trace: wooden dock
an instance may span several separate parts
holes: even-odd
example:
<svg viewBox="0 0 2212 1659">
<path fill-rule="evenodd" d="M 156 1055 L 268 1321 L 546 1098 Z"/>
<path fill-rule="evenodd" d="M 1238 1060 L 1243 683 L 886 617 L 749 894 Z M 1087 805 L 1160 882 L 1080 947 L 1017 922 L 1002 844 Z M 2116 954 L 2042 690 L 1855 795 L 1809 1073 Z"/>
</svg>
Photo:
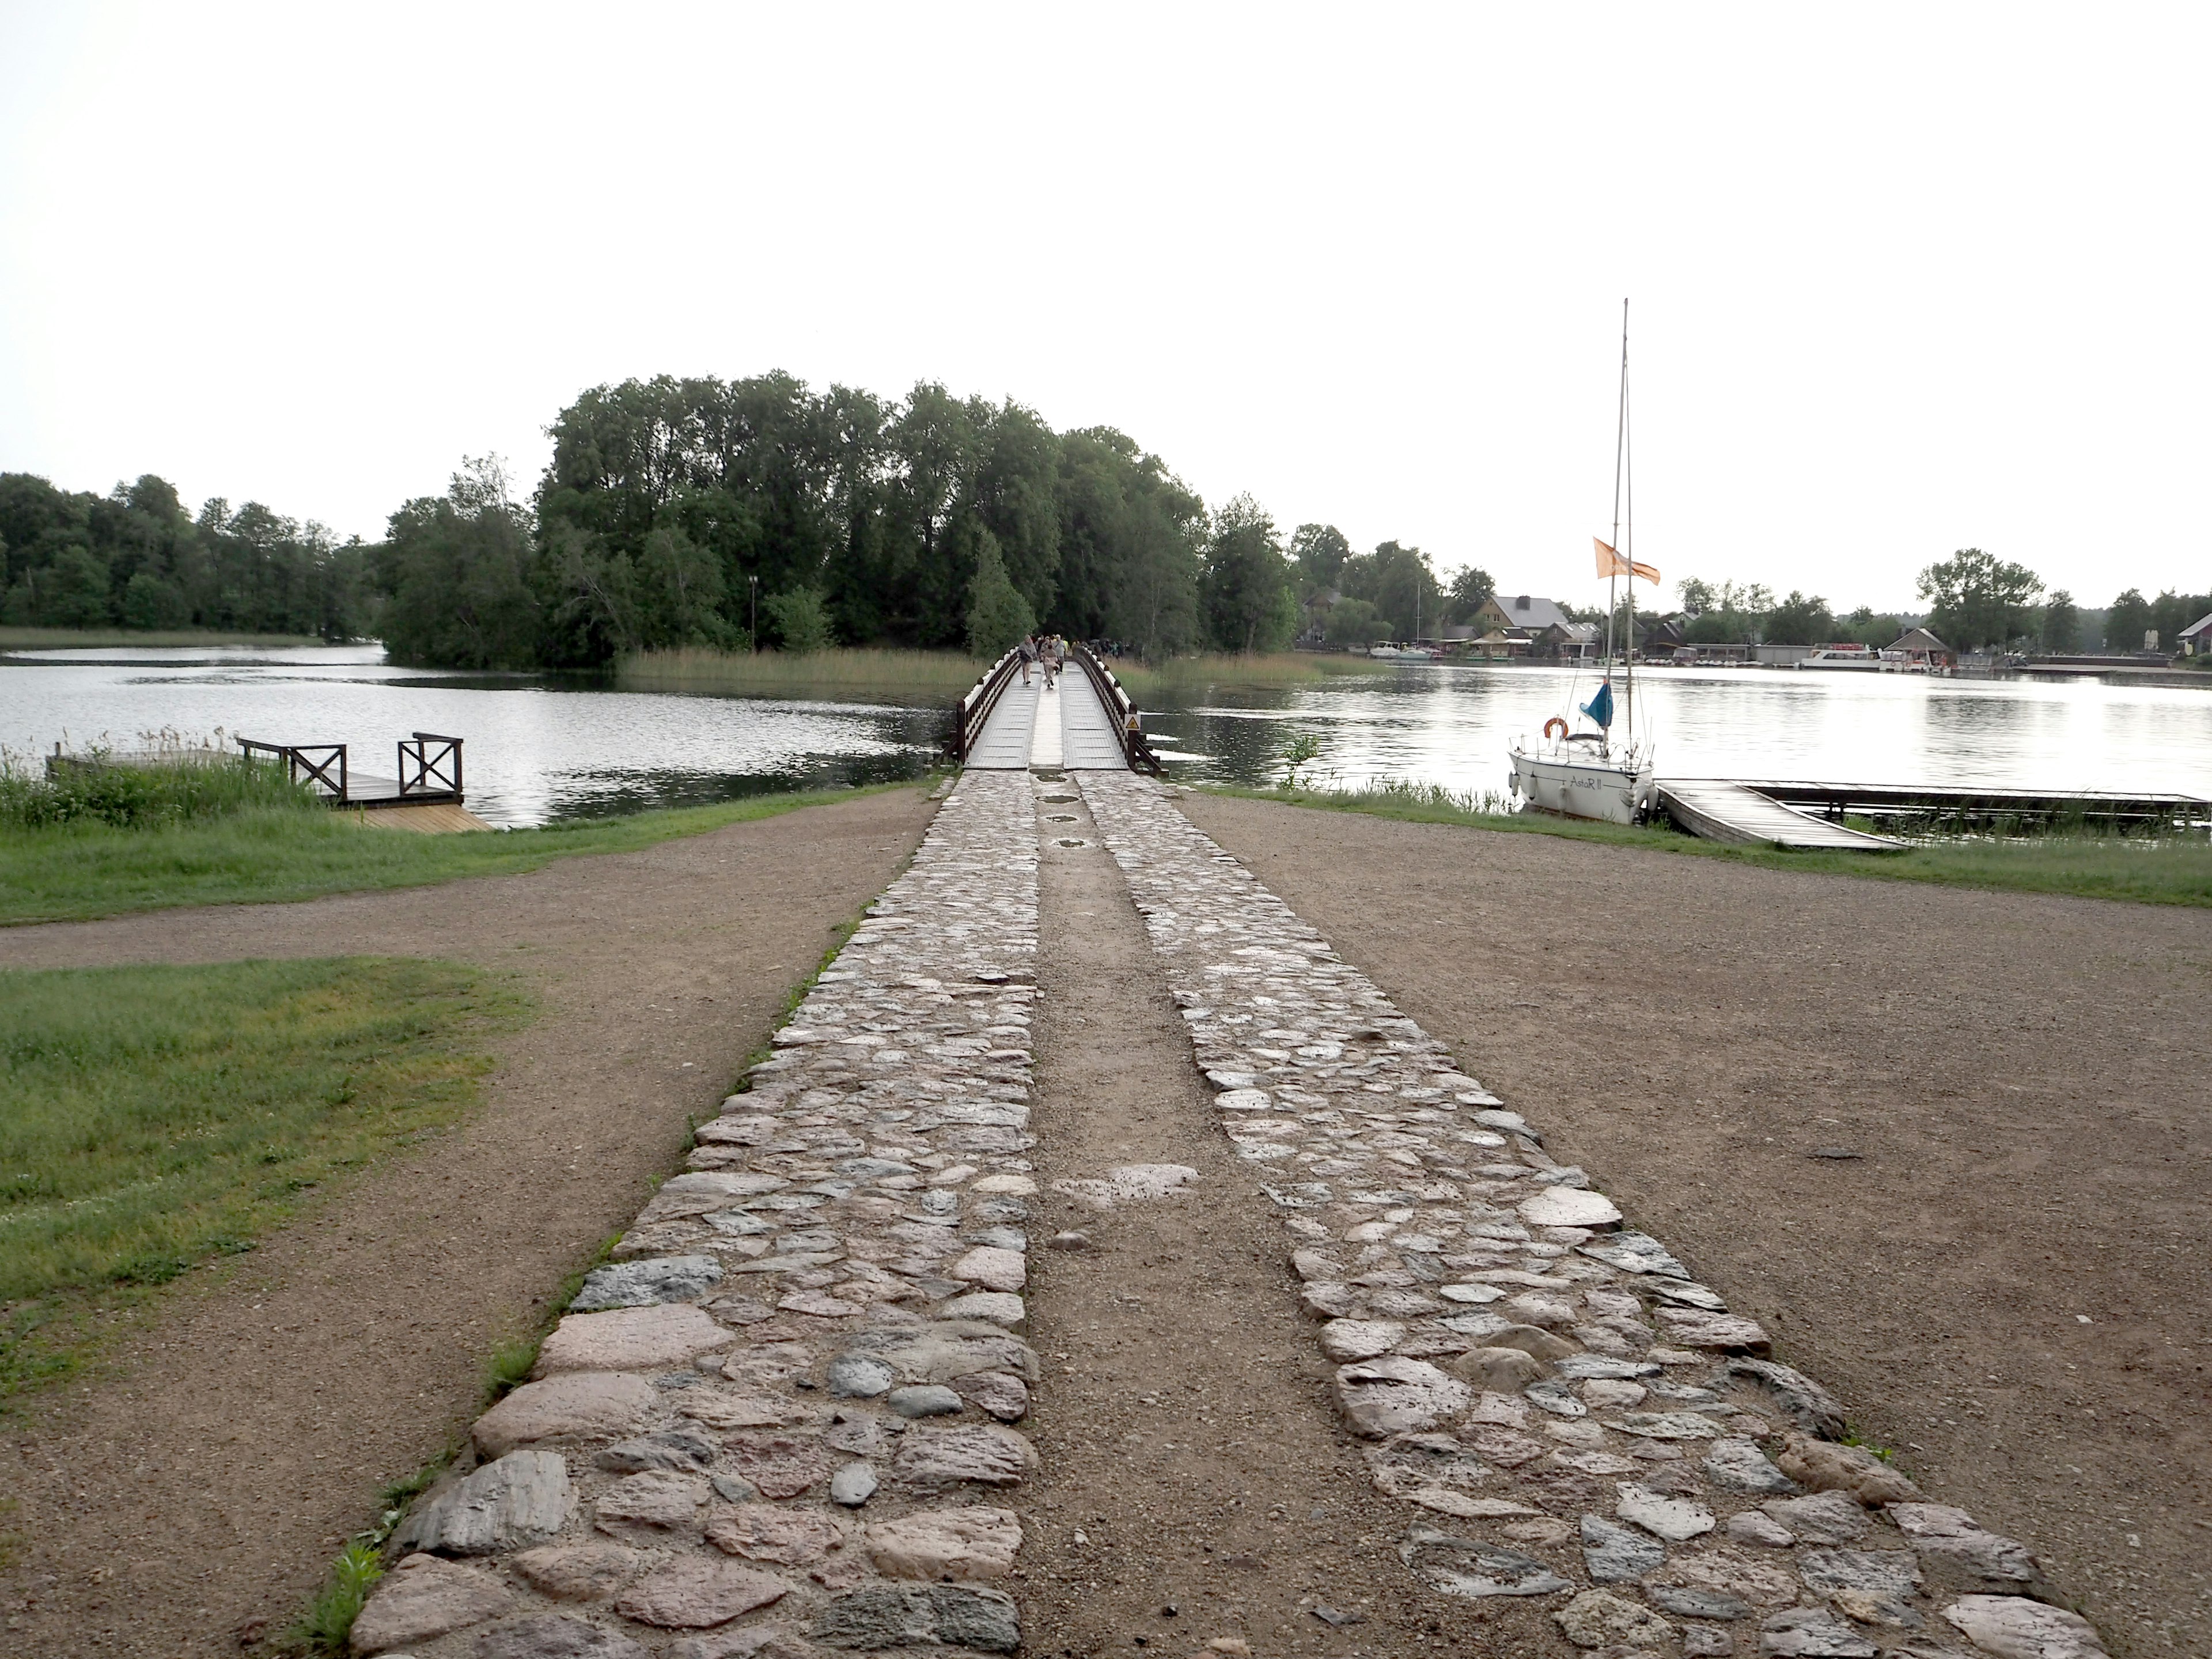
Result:
<svg viewBox="0 0 2212 1659">
<path fill-rule="evenodd" d="M 1659 804 L 1678 826 L 1701 837 L 1727 843 L 1772 846 L 1790 850 L 1842 850 L 1876 853 L 1905 851 L 1905 842 L 1856 830 L 1784 804 L 1748 785 L 1725 780 L 1686 780 L 1658 784 Z"/>
</svg>

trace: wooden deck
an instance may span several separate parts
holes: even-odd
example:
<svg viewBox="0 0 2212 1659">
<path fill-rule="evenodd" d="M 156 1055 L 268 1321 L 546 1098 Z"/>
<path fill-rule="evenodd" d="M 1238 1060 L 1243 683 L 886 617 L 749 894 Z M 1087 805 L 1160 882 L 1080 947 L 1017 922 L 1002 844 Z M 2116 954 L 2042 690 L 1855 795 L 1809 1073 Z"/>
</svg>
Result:
<svg viewBox="0 0 2212 1659">
<path fill-rule="evenodd" d="M 1888 838 L 1866 834 L 1787 805 L 1744 784 L 1723 780 L 1688 780 L 1659 784 L 1660 804 L 1679 826 L 1705 838 L 1733 844 L 1766 845 L 1794 850 L 1847 850 L 1874 853 L 1903 851 L 1905 844 Z"/>
<path fill-rule="evenodd" d="M 406 804 L 354 811 L 353 821 L 359 826 L 426 833 L 452 833 L 492 830 L 496 827 L 457 804 Z"/>
<path fill-rule="evenodd" d="M 1037 767 L 1057 770 L 1128 769 L 1112 720 L 1087 676 L 1072 663 L 1060 672 L 1052 692 L 1044 691 L 1042 670 L 1033 670 L 1030 686 L 1015 680 L 999 696 L 965 763 L 969 769 L 1020 770 Z"/>
</svg>

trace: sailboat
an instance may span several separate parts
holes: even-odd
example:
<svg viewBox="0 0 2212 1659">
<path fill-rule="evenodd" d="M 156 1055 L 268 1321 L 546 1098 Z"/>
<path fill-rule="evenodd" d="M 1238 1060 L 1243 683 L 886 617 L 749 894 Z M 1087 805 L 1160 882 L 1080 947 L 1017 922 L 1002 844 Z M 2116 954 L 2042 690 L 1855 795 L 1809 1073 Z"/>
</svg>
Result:
<svg viewBox="0 0 2212 1659">
<path fill-rule="evenodd" d="M 1580 730 L 1568 714 L 1547 720 L 1540 739 L 1522 738 L 1511 746 L 1512 787 L 1528 805 L 1571 817 L 1632 824 L 1650 815 L 1656 803 L 1652 744 L 1637 737 L 1634 722 L 1634 580 L 1660 581 L 1658 569 L 1632 559 L 1632 501 L 1628 362 L 1627 301 L 1624 300 L 1612 539 L 1594 538 L 1597 574 L 1609 580 L 1604 660 L 1599 686 L 1588 702 L 1570 707 L 1588 723 Z M 1617 653 L 1614 633 L 1620 582 L 1628 581 L 1627 646 Z M 1613 684 L 1618 654 L 1623 694 L 1617 706 Z M 1620 716 L 1621 735 L 1614 735 L 1615 714 Z"/>
</svg>

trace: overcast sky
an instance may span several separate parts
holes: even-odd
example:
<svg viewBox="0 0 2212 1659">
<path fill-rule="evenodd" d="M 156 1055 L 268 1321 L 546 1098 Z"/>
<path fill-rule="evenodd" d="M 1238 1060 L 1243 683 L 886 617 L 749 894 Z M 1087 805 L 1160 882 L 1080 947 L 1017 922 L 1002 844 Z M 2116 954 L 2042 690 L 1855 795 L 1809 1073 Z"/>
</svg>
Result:
<svg viewBox="0 0 2212 1659">
<path fill-rule="evenodd" d="M 1900 608 L 1928 561 L 1977 544 L 2101 606 L 2120 588 L 2212 586 L 2200 500 L 2207 454 L 2208 9 L 2202 6 L 1046 7 L 64 6 L 0 3 L 0 465 L 99 490 L 143 471 L 373 538 L 402 499 L 440 489 L 464 454 L 503 453 L 526 482 L 545 462 L 544 424 L 584 386 L 635 375 L 789 372 L 897 395 L 920 379 L 1030 404 L 1055 426 L 1118 425 L 1215 503 L 1249 490 L 1286 527 L 1312 519 L 1490 569 L 1503 588 L 1591 599 L 1589 538 L 1609 520 L 1620 301 L 1632 296 L 1639 556 L 1677 577 L 1732 578 Z"/>
</svg>

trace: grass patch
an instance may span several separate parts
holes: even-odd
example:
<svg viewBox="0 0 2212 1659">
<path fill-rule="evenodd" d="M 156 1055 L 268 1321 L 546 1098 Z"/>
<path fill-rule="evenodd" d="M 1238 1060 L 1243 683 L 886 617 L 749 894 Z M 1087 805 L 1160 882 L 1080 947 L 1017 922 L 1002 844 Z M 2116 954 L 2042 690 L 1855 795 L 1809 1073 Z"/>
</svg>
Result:
<svg viewBox="0 0 2212 1659">
<path fill-rule="evenodd" d="M 333 1562 L 330 1580 L 285 1636 L 295 1650 L 325 1659 L 341 1659 L 348 1654 L 349 1632 L 374 1588 L 385 1574 L 380 1547 L 358 1540 L 349 1544 Z"/>
<path fill-rule="evenodd" d="M 253 808 L 207 821 L 126 829 L 82 822 L 36 828 L 0 828 L 0 925 L 88 918 L 165 908 L 248 902 L 292 902 L 329 893 L 424 885 L 461 878 L 534 872 L 557 857 L 630 851 L 793 810 L 908 784 L 796 793 L 531 830 L 452 835 L 415 835 L 360 829 L 349 815 L 325 809 Z"/>
<path fill-rule="evenodd" d="M 1213 793 L 1412 821 L 1456 823 L 1500 832 L 1537 834 L 1796 871 L 2002 890 L 2051 893 L 2155 904 L 2212 907 L 2212 841 L 2177 836 L 2150 839 L 2074 831 L 1924 843 L 1901 853 L 1878 855 L 1835 851 L 1789 852 L 1769 847 L 1735 846 L 1705 841 L 1668 829 L 1632 827 L 1508 811 L 1498 797 L 1463 795 L 1437 786 L 1390 784 L 1364 790 L 1267 789 L 1197 785 Z"/>
<path fill-rule="evenodd" d="M 414 1136 L 452 1122 L 475 1101 L 477 1080 L 492 1062 L 479 1047 L 483 1033 L 518 1024 L 526 1006 L 519 995 L 479 969 L 434 960 L 343 959 L 9 972 L 0 975 L 0 1401 L 76 1370 L 112 1319 L 196 1267 L 247 1251 L 323 1182 Z"/>
<path fill-rule="evenodd" d="M 330 644 L 318 636 L 237 633 L 208 629 L 190 629 L 136 631 L 116 629 L 87 629 L 0 626 L 0 651 L 78 647 L 234 646 L 294 647 Z"/>
<path fill-rule="evenodd" d="M 0 831 L 82 826 L 135 830 L 203 823 L 248 811 L 325 812 L 311 788 L 289 781 L 281 768 L 215 750 L 172 746 L 155 751 L 161 758 L 153 764 L 107 763 L 107 750 L 94 750 L 49 775 L 44 763 L 0 750 Z"/>
<path fill-rule="evenodd" d="M 952 705 L 988 671 L 990 663 L 956 652 L 847 647 L 800 654 L 773 651 L 750 653 L 685 647 L 647 652 L 623 659 L 617 668 L 617 682 L 622 690 L 744 695 L 836 701 Z"/>
<path fill-rule="evenodd" d="M 1373 660 L 1348 654 L 1286 652 L 1270 653 L 1208 653 L 1172 658 L 1150 665 L 1133 659 L 1109 660 L 1107 665 L 1133 694 L 1140 697 L 1163 693 L 1188 693 L 1214 685 L 1265 686 L 1307 683 L 1349 676 L 1372 675 L 1388 671 Z"/>
</svg>

